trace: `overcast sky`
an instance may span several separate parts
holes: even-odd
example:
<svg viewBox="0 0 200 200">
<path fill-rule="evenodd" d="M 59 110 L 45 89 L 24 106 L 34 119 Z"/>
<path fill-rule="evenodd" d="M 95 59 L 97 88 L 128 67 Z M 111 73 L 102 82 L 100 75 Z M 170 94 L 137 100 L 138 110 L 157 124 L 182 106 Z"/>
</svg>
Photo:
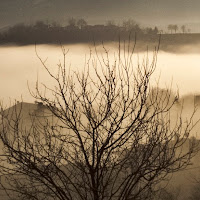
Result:
<svg viewBox="0 0 200 200">
<path fill-rule="evenodd" d="M 63 24 L 67 23 L 67 19 L 70 17 L 81 18 L 85 18 L 89 24 L 101 24 L 106 22 L 106 20 L 114 20 L 117 22 L 121 22 L 125 19 L 131 18 L 145 25 L 166 25 L 170 23 L 184 24 L 185 23 L 198 23 L 200 18 L 200 0 L 0 0 L 0 27 L 12 25 L 16 23 L 23 22 L 34 22 L 41 19 L 44 20 L 57 21 Z"/>
</svg>

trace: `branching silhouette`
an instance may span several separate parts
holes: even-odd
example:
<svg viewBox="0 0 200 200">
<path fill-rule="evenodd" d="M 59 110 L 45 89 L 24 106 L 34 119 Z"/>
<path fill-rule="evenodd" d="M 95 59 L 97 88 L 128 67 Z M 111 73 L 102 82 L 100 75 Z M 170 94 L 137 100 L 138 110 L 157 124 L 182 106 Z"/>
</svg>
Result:
<svg viewBox="0 0 200 200">
<path fill-rule="evenodd" d="M 135 67 L 133 63 L 134 45 L 119 42 L 119 50 L 112 63 L 109 52 L 103 45 L 104 53 L 99 54 L 96 47 L 86 64 L 83 72 L 71 71 L 66 65 L 67 52 L 62 46 L 63 64 L 58 64 L 58 73 L 54 74 L 48 67 L 43 59 L 37 55 L 49 75 L 57 83 L 53 89 L 45 85 L 36 84 L 36 92 L 32 93 L 44 110 L 40 114 L 32 113 L 29 117 L 29 123 L 27 127 L 22 116 L 23 106 L 19 109 L 15 109 L 21 104 L 16 105 L 11 109 L 1 110 L 1 122 L 0 139 L 4 146 L 3 152 L 1 156 L 1 170 L 2 178 L 1 185 L 7 192 L 11 199 L 35 199 L 40 200 L 44 199 L 75 200 L 104 200 L 151 199 L 155 187 L 169 174 L 184 168 L 189 164 L 191 158 L 197 150 L 197 144 L 188 138 L 194 125 L 191 118 L 185 122 L 180 116 L 175 120 L 171 118 L 170 111 L 176 104 L 179 96 L 173 96 L 170 90 L 161 90 L 157 88 L 152 89 L 150 85 L 150 79 L 156 67 L 158 48 L 156 48 L 151 62 L 148 57 Z M 184 144 L 188 144 L 188 148 L 183 148 Z"/>
</svg>

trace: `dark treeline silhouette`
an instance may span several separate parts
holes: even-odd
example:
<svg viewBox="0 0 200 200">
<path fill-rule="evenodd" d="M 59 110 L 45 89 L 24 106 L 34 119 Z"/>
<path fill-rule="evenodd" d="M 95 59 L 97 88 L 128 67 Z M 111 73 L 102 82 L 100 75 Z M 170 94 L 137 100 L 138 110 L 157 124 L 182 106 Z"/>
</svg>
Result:
<svg viewBox="0 0 200 200">
<path fill-rule="evenodd" d="M 141 28 L 135 21 L 130 19 L 123 22 L 122 25 L 117 25 L 112 21 L 107 21 L 106 25 L 90 25 L 83 19 L 77 20 L 73 18 L 69 18 L 67 26 L 62 26 L 57 23 L 46 23 L 42 21 L 38 21 L 34 24 L 28 25 L 22 24 L 18 24 L 11 27 L 6 31 L 0 33 L 0 44 L 15 43 L 20 45 L 39 43 L 39 44 L 46 43 L 44 44 L 55 43 L 76 43 L 80 42 L 103 41 L 118 41 L 120 35 L 121 39 L 126 39 L 130 33 L 137 34 L 138 39 L 144 39 L 147 34 L 149 39 L 156 38 L 159 31 L 157 27 L 153 28 Z"/>
<path fill-rule="evenodd" d="M 137 51 L 146 51 L 146 47 L 147 45 L 149 50 L 153 50 L 158 43 L 161 34 L 161 39 L 160 50 L 179 53 L 187 51 L 187 46 L 192 46 L 200 43 L 200 33 L 190 33 L 184 25 L 180 27 L 172 24 L 168 26 L 169 33 L 165 33 L 161 30 L 160 30 L 155 26 L 154 28 L 148 27 L 141 27 L 138 23 L 131 19 L 125 20 L 122 24 L 118 25 L 113 21 L 109 20 L 104 24 L 90 25 L 83 19 L 69 18 L 66 26 L 63 26 L 55 22 L 50 23 L 42 21 L 38 21 L 33 24 L 17 24 L 11 27 L 6 30 L 0 32 L 0 45 L 14 44 L 19 45 L 44 44 L 61 44 L 86 43 L 90 43 L 95 41 L 96 43 L 107 42 L 114 42 L 119 41 L 119 37 L 123 41 L 129 40 L 131 34 L 131 39 L 135 40 L 135 35 L 137 42 Z M 192 52 L 190 47 L 190 53 Z"/>
<path fill-rule="evenodd" d="M 188 29 L 186 25 L 184 25 L 180 26 L 180 27 L 176 24 L 169 24 L 167 28 L 168 30 L 171 34 L 174 33 L 176 33 L 174 34 L 178 33 L 179 30 L 179 33 L 184 33 L 182 34 L 189 33 L 191 32 L 191 30 L 189 27 Z"/>
</svg>

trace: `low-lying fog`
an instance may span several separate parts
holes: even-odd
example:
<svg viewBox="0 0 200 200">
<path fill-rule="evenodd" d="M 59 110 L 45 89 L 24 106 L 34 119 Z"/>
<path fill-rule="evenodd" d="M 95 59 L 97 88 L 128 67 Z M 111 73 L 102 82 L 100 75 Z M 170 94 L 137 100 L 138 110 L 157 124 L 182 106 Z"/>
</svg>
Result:
<svg viewBox="0 0 200 200">
<path fill-rule="evenodd" d="M 23 98 L 23 101 L 33 102 L 33 98 L 30 96 L 27 85 L 27 81 L 29 84 L 31 89 L 34 90 L 34 85 L 38 77 L 41 82 L 48 83 L 53 82 L 43 68 L 38 58 L 37 58 L 34 45 L 31 46 L 24 46 L 20 47 L 16 46 L 4 46 L 0 47 L 0 99 L 3 99 L 7 101 L 8 98 L 20 100 Z M 172 83 L 173 90 L 179 89 L 179 93 L 182 95 L 189 93 L 196 94 L 200 93 L 200 80 L 199 76 L 200 72 L 200 54 L 193 54 L 189 53 L 181 54 L 168 53 L 159 51 L 158 55 L 157 68 L 152 80 L 154 81 L 160 77 L 159 85 L 162 87 L 168 86 Z M 75 69 L 82 70 L 85 62 L 89 58 L 91 45 L 66 45 L 65 48 L 69 50 L 67 58 L 67 64 L 71 64 L 71 69 Z M 37 53 L 45 60 L 48 56 L 46 63 L 52 70 L 56 69 L 56 65 L 63 60 L 62 54 L 60 46 L 37 45 Z M 143 58 L 146 53 L 136 53 L 134 57 L 135 65 L 138 61 L 141 63 Z M 150 53 L 149 56 L 150 61 L 152 60 L 152 56 Z M 114 55 L 111 52 L 111 61 Z M 108 49 L 112 48 L 107 44 Z M 99 46 L 98 49 L 102 49 Z"/>
</svg>

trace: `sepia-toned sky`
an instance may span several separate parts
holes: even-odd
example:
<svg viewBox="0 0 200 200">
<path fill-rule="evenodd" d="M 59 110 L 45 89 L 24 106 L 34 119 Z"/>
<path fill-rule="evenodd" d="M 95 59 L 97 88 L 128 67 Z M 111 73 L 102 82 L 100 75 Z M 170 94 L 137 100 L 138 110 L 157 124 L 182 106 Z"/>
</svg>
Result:
<svg viewBox="0 0 200 200">
<path fill-rule="evenodd" d="M 67 19 L 70 17 L 80 18 L 84 18 L 91 24 L 105 23 L 107 19 L 108 20 L 114 20 L 118 23 L 123 21 L 125 19 L 131 18 L 140 23 L 145 25 L 162 26 L 172 23 L 182 24 L 187 23 L 198 23 L 200 18 L 200 1 L 198 0 L 0 0 L 0 28 L 12 25 L 16 23 L 25 22 L 34 22 L 41 19 L 44 20 L 57 21 L 63 24 L 67 23 Z"/>
</svg>

